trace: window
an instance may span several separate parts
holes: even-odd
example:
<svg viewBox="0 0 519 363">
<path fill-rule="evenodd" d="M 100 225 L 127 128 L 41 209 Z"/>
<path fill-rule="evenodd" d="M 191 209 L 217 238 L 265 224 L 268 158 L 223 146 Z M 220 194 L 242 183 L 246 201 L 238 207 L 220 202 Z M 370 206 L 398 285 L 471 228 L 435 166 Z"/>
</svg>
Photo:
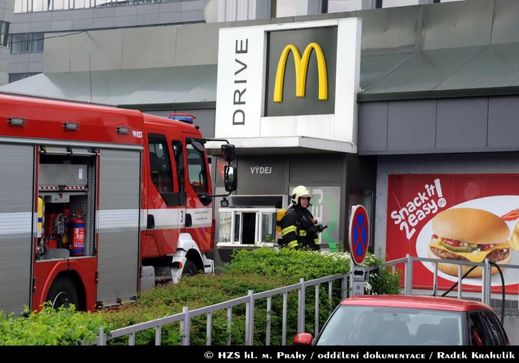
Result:
<svg viewBox="0 0 519 363">
<path fill-rule="evenodd" d="M 22 79 L 30 77 L 41 73 L 39 72 L 30 72 L 26 73 L 10 73 L 9 76 L 9 83 L 15 82 Z"/>
<path fill-rule="evenodd" d="M 479 345 L 487 346 L 506 345 L 509 343 L 506 335 L 497 317 L 494 313 L 487 311 L 480 311 L 469 313 L 469 324 L 471 345 L 481 346 Z"/>
<path fill-rule="evenodd" d="M 42 53 L 44 44 L 44 33 L 19 33 L 17 34 L 11 34 L 9 41 L 9 45 L 11 54 L 32 53 Z"/>
<path fill-rule="evenodd" d="M 261 224 L 259 234 L 258 232 L 260 242 L 271 243 L 275 243 L 276 232 L 275 228 L 276 228 L 276 213 L 260 213 L 261 220 Z"/>
<path fill-rule="evenodd" d="M 487 330 L 488 333 L 492 338 L 494 344 L 500 346 L 508 345 L 509 343 L 505 332 L 502 326 L 497 317 L 494 313 L 486 311 L 481 313 L 483 315 Z"/>
<path fill-rule="evenodd" d="M 218 246 L 226 245 L 231 246 L 267 246 L 271 247 L 275 245 L 276 239 L 276 214 L 277 210 L 274 208 L 221 208 L 219 211 L 219 219 Z"/>
<path fill-rule="evenodd" d="M 9 27 L 9 23 L 4 21 L 0 21 L 0 46 L 2 46 L 6 47 L 8 43 Z"/>
<path fill-rule="evenodd" d="M 326 14 L 324 13 L 328 13 L 328 0 L 322 0 L 321 3 L 321 13 Z"/>
<path fill-rule="evenodd" d="M 170 159 L 166 139 L 163 135 L 149 135 L 149 152 L 150 170 L 152 181 L 155 186 L 161 195 L 172 192 L 172 177 Z"/>
<path fill-rule="evenodd" d="M 185 191 L 184 174 L 184 164 L 182 143 L 179 141 L 173 141 L 172 146 L 173 146 L 174 158 L 176 166 L 177 172 L 177 176 L 178 188 L 180 193 L 184 193 Z"/>
<path fill-rule="evenodd" d="M 15 0 L 14 9 L 14 13 L 21 13 L 45 11 L 51 11 L 88 8 L 97 8 L 112 7 L 130 5 L 137 5 L 147 3 L 174 2 L 179 0 L 75 0 L 71 1 L 67 0 Z M 194 0 L 183 0 L 186 1 L 196 1 Z"/>
<path fill-rule="evenodd" d="M 367 345 L 371 346 L 386 345 L 418 346 L 429 345 L 462 345 L 463 324 L 464 320 L 461 313 L 448 311 L 380 306 L 361 306 L 339 305 L 329 319 L 315 345 Z"/>
<path fill-rule="evenodd" d="M 208 181 L 206 169 L 205 158 L 205 149 L 203 145 L 200 141 L 193 139 L 188 139 L 187 144 L 188 170 L 189 180 L 191 185 L 196 193 L 208 193 Z"/>
<path fill-rule="evenodd" d="M 221 243 L 230 243 L 231 241 L 231 235 L 232 221 L 233 213 L 231 212 L 220 212 L 219 219 L 219 226 L 218 241 Z"/>
</svg>

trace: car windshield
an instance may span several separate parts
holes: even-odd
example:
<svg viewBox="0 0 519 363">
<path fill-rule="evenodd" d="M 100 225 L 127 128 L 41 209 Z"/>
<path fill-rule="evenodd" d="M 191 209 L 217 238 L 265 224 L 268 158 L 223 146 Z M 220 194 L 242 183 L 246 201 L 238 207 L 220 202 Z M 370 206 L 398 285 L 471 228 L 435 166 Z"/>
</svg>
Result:
<svg viewBox="0 0 519 363">
<path fill-rule="evenodd" d="M 459 312 L 400 308 L 351 306 L 340 305 L 336 310 L 324 328 L 317 341 L 317 345 L 459 345 L 463 344 L 462 340 L 463 324 L 463 314 Z"/>
</svg>

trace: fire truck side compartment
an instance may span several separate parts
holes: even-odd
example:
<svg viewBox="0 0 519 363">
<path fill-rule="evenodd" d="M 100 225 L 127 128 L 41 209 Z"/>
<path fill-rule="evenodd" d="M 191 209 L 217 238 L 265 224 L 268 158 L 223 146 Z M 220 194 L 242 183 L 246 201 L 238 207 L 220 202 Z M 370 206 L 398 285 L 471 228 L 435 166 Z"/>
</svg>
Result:
<svg viewBox="0 0 519 363">
<path fill-rule="evenodd" d="M 120 299 L 124 301 L 136 295 L 138 287 L 139 271 L 139 226 L 141 155 L 140 151 L 101 149 L 100 154 L 99 209 L 98 227 L 99 237 L 98 269 L 99 277 L 97 300 L 102 301 L 104 305 L 113 303 Z"/>
<path fill-rule="evenodd" d="M 39 170 L 39 186 L 70 186 L 79 187 L 87 185 L 87 165 L 61 164 L 41 164 Z"/>
<path fill-rule="evenodd" d="M 0 209 L 0 244 L 2 251 L 0 255 L 0 308 L 4 313 L 19 312 L 24 305 L 30 306 L 30 293 L 32 288 L 31 269 L 32 242 L 33 230 L 33 195 L 34 147 L 30 145 L 17 145 L 0 143 L 0 168 L 2 175 L 0 179 Z"/>
</svg>

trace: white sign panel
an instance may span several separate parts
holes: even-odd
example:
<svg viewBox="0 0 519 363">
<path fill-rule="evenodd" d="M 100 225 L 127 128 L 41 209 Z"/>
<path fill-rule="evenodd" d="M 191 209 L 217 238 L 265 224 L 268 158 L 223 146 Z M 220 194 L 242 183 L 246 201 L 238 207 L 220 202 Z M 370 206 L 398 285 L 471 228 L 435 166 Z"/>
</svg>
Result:
<svg viewBox="0 0 519 363">
<path fill-rule="evenodd" d="M 220 29 L 219 40 L 218 73 L 215 136 L 231 138 L 235 137 L 246 138 L 304 136 L 356 144 L 356 127 L 357 117 L 356 96 L 359 86 L 361 22 L 356 18 L 348 18 L 296 23 L 271 24 L 259 26 L 227 28 Z M 290 31 L 297 39 L 297 29 L 335 27 L 337 31 L 336 59 L 325 60 L 330 63 L 334 62 L 336 71 L 334 81 L 328 84 L 335 84 L 333 91 L 335 102 L 330 113 L 318 114 L 295 114 L 265 117 L 265 94 L 273 94 L 272 90 L 267 91 L 267 53 L 269 49 L 269 32 Z M 296 71 L 291 74 L 283 68 L 280 76 L 285 78 L 293 83 L 306 84 L 312 57 L 317 59 L 320 77 L 322 73 L 320 48 L 318 43 L 297 47 L 289 38 L 286 44 L 287 54 L 281 55 L 279 64 L 294 64 Z M 285 85 L 285 94 L 297 92 L 293 88 Z M 279 69 L 269 69 L 268 72 L 275 72 L 279 73 Z M 309 108 L 315 100 L 309 99 Z M 272 102 L 286 102 L 278 99 Z M 297 86 L 299 91 L 304 88 Z"/>
<path fill-rule="evenodd" d="M 259 136 L 260 130 L 260 117 L 262 104 L 263 76 L 265 45 L 265 33 L 263 27 L 241 27 L 220 29 L 219 38 L 217 98 L 215 130 L 215 136 L 235 137 L 252 136 Z"/>
</svg>

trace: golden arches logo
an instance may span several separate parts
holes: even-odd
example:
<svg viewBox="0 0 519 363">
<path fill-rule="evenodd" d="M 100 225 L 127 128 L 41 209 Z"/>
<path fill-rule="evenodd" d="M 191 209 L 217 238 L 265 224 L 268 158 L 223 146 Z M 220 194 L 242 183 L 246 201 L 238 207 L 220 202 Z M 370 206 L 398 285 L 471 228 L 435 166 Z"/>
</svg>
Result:
<svg viewBox="0 0 519 363">
<path fill-rule="evenodd" d="M 292 53 L 294 61 L 296 84 L 296 97 L 300 98 L 305 97 L 306 89 L 306 83 L 309 61 L 312 51 L 314 51 L 317 59 L 318 77 L 318 82 L 319 86 L 318 93 L 318 99 L 323 101 L 328 99 L 328 93 L 327 70 L 324 54 L 319 44 L 313 42 L 308 44 L 303 53 L 302 57 L 297 47 L 293 44 L 287 44 L 283 50 L 279 59 L 276 74 L 274 86 L 273 102 L 280 103 L 283 99 L 283 93 L 286 65 L 289 54 Z"/>
</svg>

